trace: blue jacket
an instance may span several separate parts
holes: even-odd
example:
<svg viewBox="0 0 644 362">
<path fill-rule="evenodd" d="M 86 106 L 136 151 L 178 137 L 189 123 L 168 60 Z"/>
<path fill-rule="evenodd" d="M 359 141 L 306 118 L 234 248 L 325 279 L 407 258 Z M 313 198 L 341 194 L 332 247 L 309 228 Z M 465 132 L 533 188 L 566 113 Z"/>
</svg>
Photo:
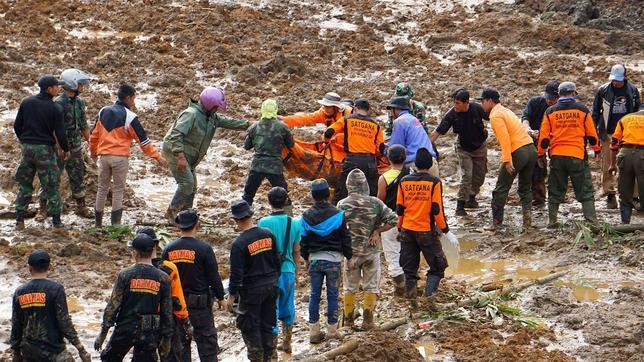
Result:
<svg viewBox="0 0 644 362">
<path fill-rule="evenodd" d="M 415 161 L 416 152 L 421 148 L 425 148 L 428 149 L 433 158 L 436 158 L 436 153 L 426 132 L 423 126 L 419 120 L 407 111 L 403 111 L 400 115 L 393 123 L 393 128 L 391 137 L 387 146 L 398 144 L 404 146 L 407 151 L 406 163 L 410 163 Z"/>
<path fill-rule="evenodd" d="M 317 202 L 303 214 L 300 221 L 301 227 L 301 254 L 304 259 L 308 259 L 310 253 L 321 251 L 330 251 L 341 252 L 348 259 L 352 258 L 351 238 L 344 217 L 344 212 L 339 210 L 328 202 Z"/>
</svg>

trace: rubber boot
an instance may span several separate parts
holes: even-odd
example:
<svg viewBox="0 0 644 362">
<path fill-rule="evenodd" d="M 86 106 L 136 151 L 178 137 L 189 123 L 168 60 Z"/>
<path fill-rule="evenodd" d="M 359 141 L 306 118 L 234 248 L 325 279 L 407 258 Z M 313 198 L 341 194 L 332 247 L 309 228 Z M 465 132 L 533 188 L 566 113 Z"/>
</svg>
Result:
<svg viewBox="0 0 644 362">
<path fill-rule="evenodd" d="M 555 203 L 548 203 L 548 218 L 549 220 L 547 228 L 550 229 L 555 229 L 559 227 L 559 224 L 557 220 L 559 205 L 561 204 Z"/>
<path fill-rule="evenodd" d="M 438 288 L 440 283 L 441 277 L 434 275 L 428 275 L 427 277 L 426 284 L 424 292 L 424 296 L 426 297 L 430 297 L 431 296 L 436 292 Z"/>
<path fill-rule="evenodd" d="M 532 224 L 532 211 L 531 204 L 526 204 L 528 205 L 522 205 L 522 212 L 523 230 L 526 231 L 531 228 Z"/>
<path fill-rule="evenodd" d="M 111 211 L 111 225 L 121 225 L 121 221 L 123 210 L 124 209 L 118 209 L 120 210 Z"/>
<path fill-rule="evenodd" d="M 342 333 L 341 335 L 339 331 L 338 333 L 338 323 L 336 322 L 337 323 L 327 325 L 327 329 L 326 338 L 331 339 L 342 339 Z"/>
<path fill-rule="evenodd" d="M 288 326 L 283 323 L 282 324 L 282 332 L 283 334 L 282 339 L 282 343 L 283 344 L 279 345 L 278 349 L 283 351 L 288 354 L 292 354 L 292 344 L 291 346 L 292 338 L 292 326 Z"/>
<path fill-rule="evenodd" d="M 364 296 L 363 314 L 363 318 L 362 329 L 365 330 L 371 330 L 375 328 L 374 319 L 374 315 L 377 299 L 377 294 L 373 293 L 365 293 Z"/>
<path fill-rule="evenodd" d="M 38 212 L 35 217 L 35 221 L 39 222 L 43 222 L 47 219 L 48 215 L 47 208 L 47 200 L 39 200 L 39 208 Z"/>
<path fill-rule="evenodd" d="M 343 327 L 348 327 L 353 328 L 354 326 L 355 298 L 355 293 L 346 292 L 344 294 L 343 323 Z"/>
<path fill-rule="evenodd" d="M 630 224 L 632 212 L 632 208 L 629 206 L 625 206 L 627 205 L 620 204 L 620 208 L 621 220 L 622 224 Z"/>
<path fill-rule="evenodd" d="M 190 199 L 190 195 L 186 195 L 177 191 L 174 195 L 168 208 L 166 212 L 165 217 L 168 221 L 169 224 L 174 225 L 175 223 L 175 218 L 178 212 L 188 207 L 188 203 Z M 194 198 L 194 195 L 191 196 Z"/>
<path fill-rule="evenodd" d="M 400 297 L 404 297 L 405 293 L 405 284 L 404 273 L 393 278 L 394 286 L 394 296 Z"/>
<path fill-rule="evenodd" d="M 593 223 L 598 223 L 597 219 L 594 200 L 590 200 L 588 201 L 582 202 L 582 211 L 583 215 L 586 220 L 587 221 Z"/>
<path fill-rule="evenodd" d="M 86 207 L 85 199 L 83 198 L 75 198 L 77 206 L 76 211 L 76 215 L 77 215 L 84 218 L 90 218 L 91 220 L 92 214 L 92 213 L 90 209 Z"/>
<path fill-rule="evenodd" d="M 325 337 L 324 333 L 320 329 L 320 324 L 321 323 L 317 322 L 315 323 L 309 324 L 310 329 L 310 333 L 309 338 L 311 344 L 317 344 L 321 343 L 324 339 Z"/>
<path fill-rule="evenodd" d="M 503 222 L 504 213 L 504 209 L 494 204 L 492 204 L 492 228 L 495 229 L 501 226 Z"/>
<path fill-rule="evenodd" d="M 607 196 L 607 200 L 606 203 L 607 209 L 617 209 L 618 206 L 615 194 L 610 194 Z"/>
<path fill-rule="evenodd" d="M 418 307 L 417 298 L 417 284 L 415 280 L 405 280 L 405 295 L 406 299 L 408 299 L 412 308 L 416 308 Z"/>
<path fill-rule="evenodd" d="M 455 215 L 460 216 L 467 216 L 467 212 L 465 210 L 465 201 L 463 200 L 457 200 L 457 205 Z"/>
<path fill-rule="evenodd" d="M 52 215 L 52 226 L 55 228 L 59 228 L 57 229 L 63 228 L 63 225 L 61 220 L 61 216 L 60 214 L 54 215 Z"/>
<path fill-rule="evenodd" d="M 16 224 L 15 229 L 16 231 L 20 231 L 25 229 L 24 216 L 24 214 L 20 212 L 16 212 Z"/>
<path fill-rule="evenodd" d="M 100 212 L 96 210 L 94 210 L 95 226 L 96 227 L 102 227 L 103 212 L 102 211 Z"/>
<path fill-rule="evenodd" d="M 476 199 L 475 195 L 471 195 L 469 199 L 465 203 L 465 208 L 467 208 L 474 209 L 479 208 L 479 204 L 476 200 Z"/>
</svg>

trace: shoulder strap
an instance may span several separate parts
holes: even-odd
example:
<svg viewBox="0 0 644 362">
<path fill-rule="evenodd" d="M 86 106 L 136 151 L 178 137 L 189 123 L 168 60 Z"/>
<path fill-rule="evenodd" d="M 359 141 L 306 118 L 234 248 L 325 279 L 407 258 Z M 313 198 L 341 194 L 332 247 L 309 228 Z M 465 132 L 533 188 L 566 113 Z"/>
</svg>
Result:
<svg viewBox="0 0 644 362">
<path fill-rule="evenodd" d="M 285 235 L 284 240 L 282 247 L 282 258 L 285 258 L 287 253 L 286 248 L 288 246 L 289 242 L 291 225 L 292 221 L 291 217 L 287 215 L 287 223 Z"/>
</svg>

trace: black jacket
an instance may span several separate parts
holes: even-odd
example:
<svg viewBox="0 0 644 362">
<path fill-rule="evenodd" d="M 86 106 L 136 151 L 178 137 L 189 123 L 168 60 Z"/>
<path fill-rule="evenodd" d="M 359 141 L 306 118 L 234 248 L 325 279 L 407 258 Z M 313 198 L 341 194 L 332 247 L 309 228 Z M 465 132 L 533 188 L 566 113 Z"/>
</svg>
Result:
<svg viewBox="0 0 644 362">
<path fill-rule="evenodd" d="M 36 95 L 27 97 L 22 101 L 17 113 L 14 125 L 14 131 L 20 142 L 26 144 L 49 145 L 56 145 L 56 137 L 59 144 L 64 151 L 69 151 L 67 136 L 63 120 L 63 110 L 61 106 L 54 102 L 51 96 L 46 93 L 42 92 Z"/>
<path fill-rule="evenodd" d="M 611 81 L 599 87 L 594 100 L 592 108 L 592 117 L 599 136 L 601 140 L 605 139 L 606 135 L 614 133 L 615 128 L 618 120 L 609 121 L 611 116 L 615 100 L 614 89 Z M 626 87 L 626 114 L 639 111 L 641 101 L 639 91 L 634 85 L 627 81 L 625 81 L 624 87 Z"/>
<path fill-rule="evenodd" d="M 304 259 L 308 259 L 310 253 L 321 251 L 331 251 L 340 252 L 349 260 L 352 256 L 351 239 L 344 216 L 344 213 L 326 201 L 324 202 L 317 202 L 306 211 L 304 213 L 301 219 L 301 230 L 302 236 L 300 244 L 301 246 L 301 254 Z"/>
<path fill-rule="evenodd" d="M 245 231 L 234 240 L 231 247 L 230 258 L 230 274 L 229 291 L 230 295 L 236 295 L 241 290 L 250 290 L 270 285 L 277 286 L 277 280 L 279 279 L 281 267 L 280 255 L 277 249 L 276 240 L 273 234 L 269 229 L 258 227 L 254 227 Z"/>
</svg>

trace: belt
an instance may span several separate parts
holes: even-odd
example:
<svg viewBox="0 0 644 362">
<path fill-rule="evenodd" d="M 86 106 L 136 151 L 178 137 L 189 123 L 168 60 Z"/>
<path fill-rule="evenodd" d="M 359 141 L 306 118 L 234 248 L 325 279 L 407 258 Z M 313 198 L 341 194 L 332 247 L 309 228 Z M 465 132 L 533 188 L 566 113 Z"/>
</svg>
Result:
<svg viewBox="0 0 644 362">
<path fill-rule="evenodd" d="M 624 144 L 620 147 L 630 149 L 644 149 L 644 145 L 638 145 L 628 144 Z"/>
<path fill-rule="evenodd" d="M 367 157 L 375 157 L 375 155 L 371 153 L 356 153 L 350 152 L 346 155 L 348 156 L 352 156 Z"/>
</svg>

